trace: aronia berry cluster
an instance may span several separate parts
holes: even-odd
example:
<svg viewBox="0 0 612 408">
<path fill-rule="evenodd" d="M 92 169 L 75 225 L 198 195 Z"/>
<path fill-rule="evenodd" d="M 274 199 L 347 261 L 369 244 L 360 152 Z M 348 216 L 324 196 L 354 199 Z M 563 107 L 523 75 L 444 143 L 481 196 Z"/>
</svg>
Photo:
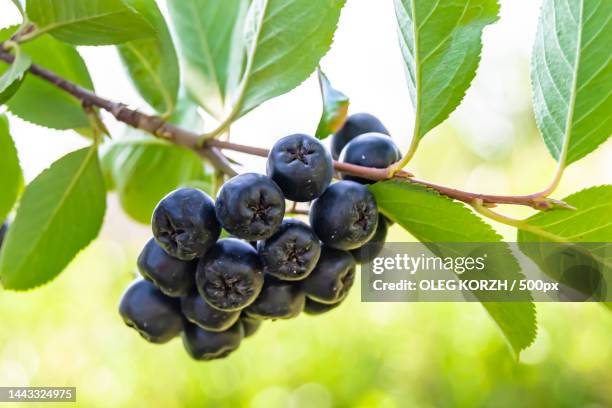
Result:
<svg viewBox="0 0 612 408">
<path fill-rule="evenodd" d="M 194 359 L 207 360 L 225 357 L 237 348 L 243 339 L 253 334 L 265 319 L 290 319 L 302 313 L 320 314 L 335 308 L 345 299 L 354 281 L 356 264 L 370 261 L 381 249 L 386 237 L 388 221 L 379 212 L 374 198 L 365 185 L 370 181 L 343 175 L 343 180 L 332 183 L 333 169 L 332 156 L 346 162 L 370 167 L 385 168 L 400 158 L 400 153 L 382 124 L 372 115 L 358 114 L 350 117 L 344 126 L 332 139 L 332 154 L 315 138 L 300 133 L 280 139 L 273 147 L 267 160 L 267 175 L 245 173 L 230 179 L 221 187 L 216 201 L 200 190 L 185 188 L 174 191 L 160 201 L 152 216 L 153 238 L 148 241 L 138 259 L 138 268 L 142 277 L 131 284 L 121 299 L 119 311 L 125 323 L 151 343 L 164 343 L 181 334 L 185 348 Z M 297 219 L 285 218 L 286 201 L 311 202 L 309 224 Z M 230 237 L 220 239 L 223 228 Z"/>
</svg>

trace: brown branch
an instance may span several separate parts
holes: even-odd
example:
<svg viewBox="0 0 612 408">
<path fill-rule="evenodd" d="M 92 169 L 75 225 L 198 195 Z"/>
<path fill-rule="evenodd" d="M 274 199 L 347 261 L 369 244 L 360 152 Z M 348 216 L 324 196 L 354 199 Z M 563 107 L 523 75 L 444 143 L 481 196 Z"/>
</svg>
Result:
<svg viewBox="0 0 612 408">
<path fill-rule="evenodd" d="M 558 207 L 572 209 L 572 207 L 562 201 L 544 197 L 538 194 L 513 196 L 482 194 L 464 191 L 432 183 L 427 181 L 416 179 L 409 172 L 401 171 L 396 173 L 393 179 L 404 181 L 425 186 L 437 191 L 442 194 L 452 198 L 472 205 L 476 199 L 482 200 L 485 206 L 493 207 L 497 204 L 507 204 L 528 206 L 540 210 L 546 210 Z M 334 161 L 334 168 L 340 172 L 365 178 L 376 181 L 384 180 L 388 179 L 389 169 L 370 168 Z M 215 139 L 211 139 L 205 144 L 208 146 L 213 146 L 223 150 L 227 150 L 239 152 L 262 157 L 267 157 L 269 152 L 267 149 L 227 142 Z"/>
<path fill-rule="evenodd" d="M 550 198 L 543 196 L 538 193 L 534 194 L 513 196 L 503 195 L 495 195 L 469 192 L 456 189 L 413 178 L 411 178 L 407 181 L 425 186 L 437 191 L 442 194 L 455 199 L 473 205 L 477 199 L 486 207 L 494 207 L 498 204 L 504 204 L 528 206 L 538 210 L 548 210 L 557 208 L 561 208 L 574 210 L 575 208 L 563 201 Z"/>
<path fill-rule="evenodd" d="M 290 210 L 286 211 L 286 214 L 300 215 L 307 216 L 310 214 L 310 211 L 306 209 L 292 209 L 294 210 Z"/>
<path fill-rule="evenodd" d="M 210 161 L 213 166 L 231 176 L 237 174 L 220 150 L 229 150 L 267 158 L 269 150 L 250 146 L 241 145 L 215 139 L 208 140 L 203 147 L 199 147 L 200 137 L 198 133 L 170 124 L 158 116 L 149 115 L 130 108 L 124 104 L 111 101 L 77 85 L 36 64 L 32 64 L 29 69 L 30 73 L 47 81 L 77 98 L 84 104 L 102 109 L 110 113 L 119 121 L 131 126 L 145 131 L 155 136 L 194 150 L 200 155 Z M 557 207 L 572 208 L 564 202 L 547 198 L 539 194 L 516 196 L 504 196 L 472 193 L 412 178 L 412 174 L 401 170 L 393 178 L 425 186 L 435 190 L 449 197 L 472 205 L 476 200 L 480 200 L 483 205 L 492 207 L 498 204 L 510 204 L 527 206 L 540 210 L 545 210 Z M 390 169 L 382 169 L 372 168 L 334 161 L 334 168 L 339 172 L 377 181 L 389 179 Z M 10 64 L 14 61 L 14 56 L 4 50 L 4 44 L 0 43 L 0 59 Z"/>
<path fill-rule="evenodd" d="M 237 174 L 232 168 L 227 159 L 216 149 L 198 149 L 197 142 L 199 137 L 197 133 L 186 130 L 166 122 L 161 117 L 148 115 L 129 108 L 125 105 L 101 97 L 91 91 L 77 85 L 36 64 L 31 64 L 29 72 L 51 83 L 75 97 L 88 106 L 94 106 L 110 113 L 119 121 L 152 134 L 156 136 L 197 151 L 200 156 L 209 160 L 212 165 L 232 176 Z M 4 47 L 0 45 L 0 59 L 10 64 L 14 61 L 14 55 L 4 51 Z"/>
<path fill-rule="evenodd" d="M 365 167 L 343 162 L 335 161 L 333 163 L 336 170 L 342 173 L 362 177 L 371 180 L 376 181 L 388 179 L 388 170 L 384 169 Z M 209 139 L 204 145 L 208 147 L 215 147 L 223 150 L 229 150 L 266 158 L 269 154 L 269 150 L 267 149 L 244 145 L 242 145 L 216 139 Z M 411 174 L 403 171 L 396 174 L 399 177 L 405 178 L 413 176 Z"/>
<path fill-rule="evenodd" d="M 229 161 L 217 148 L 212 148 L 208 149 L 197 149 L 198 154 L 202 157 L 208 160 L 214 167 L 230 177 L 238 176 L 238 171 L 234 170 Z"/>
</svg>

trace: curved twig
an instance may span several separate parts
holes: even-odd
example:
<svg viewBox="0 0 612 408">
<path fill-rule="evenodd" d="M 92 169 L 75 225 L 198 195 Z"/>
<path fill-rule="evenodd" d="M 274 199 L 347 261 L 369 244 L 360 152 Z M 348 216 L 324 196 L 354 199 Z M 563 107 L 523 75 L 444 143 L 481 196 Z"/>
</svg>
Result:
<svg viewBox="0 0 612 408">
<path fill-rule="evenodd" d="M 115 119 L 132 127 L 140 129 L 155 136 L 194 150 L 200 155 L 210 161 L 213 166 L 231 176 L 237 175 L 227 157 L 219 150 L 229 150 L 267 158 L 269 151 L 266 149 L 242 145 L 216 139 L 209 139 L 200 147 L 202 140 L 198 133 L 179 127 L 167 122 L 159 116 L 149 115 L 129 107 L 124 104 L 105 99 L 91 91 L 81 87 L 36 64 L 32 64 L 29 69 L 30 73 L 53 84 L 86 104 L 102 109 L 113 115 Z M 395 172 L 393 178 L 425 186 L 447 196 L 471 205 L 477 200 L 481 200 L 483 207 L 493 207 L 498 204 L 507 204 L 528 206 L 538 210 L 547 210 L 557 208 L 573 209 L 562 201 L 548 198 L 539 193 L 529 195 L 513 196 L 493 195 L 468 192 L 413 178 L 411 174 L 405 171 Z M 359 166 L 342 162 L 334 161 L 334 168 L 340 172 L 376 181 L 385 180 L 393 173 L 390 168 L 382 169 Z M 0 59 L 10 64 L 14 62 L 14 56 L 5 50 L 5 44 L 0 42 Z"/>
</svg>

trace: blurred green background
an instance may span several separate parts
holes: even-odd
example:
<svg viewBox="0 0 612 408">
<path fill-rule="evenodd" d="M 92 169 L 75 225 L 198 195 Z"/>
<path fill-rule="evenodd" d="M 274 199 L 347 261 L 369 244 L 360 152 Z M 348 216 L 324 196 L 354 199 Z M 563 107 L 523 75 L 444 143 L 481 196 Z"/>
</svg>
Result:
<svg viewBox="0 0 612 408">
<path fill-rule="evenodd" d="M 116 310 L 121 293 L 134 277 L 136 256 L 150 235 L 149 228 L 130 221 L 121 210 L 115 196 L 111 195 L 103 232 L 98 240 L 80 254 L 58 280 L 29 293 L 0 292 L 0 386 L 76 386 L 79 407 L 318 407 L 612 407 L 612 313 L 596 304 L 537 304 L 539 327 L 537 341 L 516 360 L 480 304 L 361 304 L 358 281 L 343 306 L 320 317 L 301 316 L 293 321 L 266 322 L 255 336 L 244 341 L 239 350 L 223 361 L 200 363 L 188 359 L 179 339 L 162 346 L 150 345 L 123 324 Z M 510 194 L 529 193 L 545 187 L 556 167 L 538 134 L 530 107 L 529 52 L 540 1 L 510 0 L 502 2 L 501 21 L 485 31 L 483 60 L 477 76 L 460 109 L 424 140 L 410 168 L 421 178 L 475 191 Z M 369 111 L 381 117 L 403 149 L 408 145 L 413 120 L 396 41 L 391 2 L 348 1 L 332 51 L 322 63 L 334 85 L 351 96 L 353 112 Z M 316 79 L 312 78 L 292 93 L 269 102 L 236 124 L 231 140 L 264 146 L 289 133 L 313 131 L 321 111 Z M 87 143 L 80 136 L 38 128 L 11 117 L 13 131 L 26 177 L 30 180 L 60 155 Z M 113 48 L 81 48 L 97 87 L 105 95 L 137 106 L 141 103 L 126 80 Z M 569 168 L 555 197 L 562 197 L 588 186 L 612 182 L 612 143 L 607 142 L 594 153 Z M 250 170 L 263 171 L 264 161 L 235 155 Z M 408 234 L 394 226 L 388 240 L 413 240 Z M 518 217 L 529 216 L 531 209 L 501 208 L 507 214 Z M 12 9 L 0 17 L 2 27 L 18 20 Z M 495 225 L 507 240 L 514 240 L 515 231 Z M 109 120 L 111 132 L 117 136 L 121 131 Z"/>
</svg>

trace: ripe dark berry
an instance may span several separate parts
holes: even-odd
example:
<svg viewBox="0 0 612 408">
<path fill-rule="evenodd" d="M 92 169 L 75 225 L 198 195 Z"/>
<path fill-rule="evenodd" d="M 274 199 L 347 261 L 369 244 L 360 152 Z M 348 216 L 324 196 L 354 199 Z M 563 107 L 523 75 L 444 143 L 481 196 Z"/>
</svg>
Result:
<svg viewBox="0 0 612 408">
<path fill-rule="evenodd" d="M 355 262 L 352 256 L 349 252 L 338 250 L 324 246 L 318 264 L 312 273 L 302 283 L 302 287 L 308 297 L 318 302 L 331 304 L 339 302 L 343 300 L 354 283 L 355 273 Z"/>
<path fill-rule="evenodd" d="M 1 248 L 5 237 L 8 231 L 8 224 L 9 223 L 5 222 L 0 226 L 0 248 Z"/>
<path fill-rule="evenodd" d="M 330 304 L 322 303 L 313 300 L 307 297 L 306 300 L 304 310 L 305 313 L 311 315 L 319 315 L 330 311 L 338 307 L 342 302 L 342 301 L 335 303 Z"/>
<path fill-rule="evenodd" d="M 351 251 L 351 253 L 356 262 L 362 264 L 371 262 L 379 255 L 383 248 L 385 243 L 388 228 L 386 218 L 380 213 L 378 220 L 378 225 L 374 236 L 365 244 L 361 247 Z"/>
<path fill-rule="evenodd" d="M 250 241 L 268 238 L 277 230 L 283 219 L 285 210 L 285 200 L 281 190 L 274 182 L 264 175 L 252 173 L 245 173 L 231 179 L 222 186 L 216 202 L 216 214 L 223 227 L 232 235 Z"/>
<path fill-rule="evenodd" d="M 379 133 L 366 133 L 355 138 L 344 147 L 340 156 L 340 161 L 366 167 L 381 168 L 385 168 L 401 159 L 401 153 L 391 138 Z M 374 183 L 374 181 L 350 175 L 342 175 L 343 179 L 356 181 L 365 184 L 369 184 Z"/>
<path fill-rule="evenodd" d="M 331 185 L 320 198 L 313 202 L 310 212 L 310 223 L 316 234 L 324 244 L 334 248 L 345 250 L 356 249 L 370 240 L 375 233 L 378 221 L 378 210 L 374 197 L 364 185 L 351 181 L 342 181 Z"/>
<path fill-rule="evenodd" d="M 260 294 L 252 305 L 245 309 L 246 316 L 258 319 L 289 319 L 295 317 L 300 314 L 304 307 L 305 300 L 305 296 L 298 282 L 293 282 L 281 281 L 272 277 L 267 277 L 264 286 Z"/>
<path fill-rule="evenodd" d="M 319 258 L 321 249 L 321 245 L 319 240 L 309 226 L 303 222 L 293 219 L 285 219 L 276 233 L 271 237 L 264 241 L 258 242 L 258 252 L 263 265 L 264 273 L 271 275 L 279 279 L 286 280 L 297 280 L 304 279 L 314 268 Z"/>
<path fill-rule="evenodd" d="M 344 125 L 337 133 L 332 136 L 331 145 L 332 157 L 337 160 L 346 144 L 358 136 L 366 133 L 375 132 L 387 135 L 389 135 L 389 132 L 385 126 L 373 115 L 366 113 L 357 113 L 348 117 Z"/>
<path fill-rule="evenodd" d="M 181 298 L 181 309 L 186 319 L 192 323 L 197 325 L 206 330 L 218 332 L 227 330 L 238 321 L 240 315 L 240 311 L 231 312 L 227 312 L 216 309 L 209 305 L 196 291 L 188 295 Z"/>
<path fill-rule="evenodd" d="M 221 229 L 215 215 L 214 201 L 206 194 L 200 190 L 188 188 L 182 188 L 171 193 L 161 200 L 154 211 L 152 219 L 152 226 L 154 237 L 159 244 L 169 255 L 182 260 L 192 260 L 203 255 L 214 243 L 219 237 Z"/>
<path fill-rule="evenodd" d="M 261 263 L 255 249 L 248 243 L 232 238 L 226 238 L 218 241 L 198 264 L 196 275 L 196 285 L 201 296 L 212 306 L 220 310 L 229 311 L 234 311 L 242 309 L 252 303 L 261 291 L 264 281 Z"/>
<path fill-rule="evenodd" d="M 182 261 L 172 257 L 163 250 L 154 239 L 150 239 L 147 243 L 138 258 L 137 265 L 142 276 L 153 283 L 165 294 L 172 297 L 179 297 L 188 294 L 195 286 L 195 272 L 198 261 Z"/>
<path fill-rule="evenodd" d="M 262 321 L 263 320 L 250 318 L 246 316 L 242 316 L 240 319 L 241 324 L 242 323 L 244 331 L 244 337 L 246 338 L 251 336 L 258 330 L 262 323 Z"/>
<path fill-rule="evenodd" d="M 333 175 L 333 167 L 331 155 L 318 140 L 310 136 L 302 134 L 294 134 L 283 138 L 276 142 L 269 154 L 267 164 L 267 174 L 281 189 L 287 199 L 298 202 L 311 201 L 321 195 L 330 183 Z"/>
<path fill-rule="evenodd" d="M 141 336 L 150 342 L 155 343 L 163 343 L 167 342 L 179 334 L 183 328 L 183 318 L 180 312 L 179 300 L 166 296 L 150 282 L 145 280 L 137 280 L 131 284 L 123 295 L 119 307 L 119 312 L 125 323 L 139 332 Z"/>
<path fill-rule="evenodd" d="M 241 323 L 237 322 L 232 327 L 225 331 L 221 332 L 214 332 L 205 330 L 195 325 L 187 325 L 183 333 L 183 343 L 186 350 L 193 359 L 200 360 L 210 360 L 222 358 L 227 356 L 238 348 L 243 337 L 243 328 Z"/>
</svg>

